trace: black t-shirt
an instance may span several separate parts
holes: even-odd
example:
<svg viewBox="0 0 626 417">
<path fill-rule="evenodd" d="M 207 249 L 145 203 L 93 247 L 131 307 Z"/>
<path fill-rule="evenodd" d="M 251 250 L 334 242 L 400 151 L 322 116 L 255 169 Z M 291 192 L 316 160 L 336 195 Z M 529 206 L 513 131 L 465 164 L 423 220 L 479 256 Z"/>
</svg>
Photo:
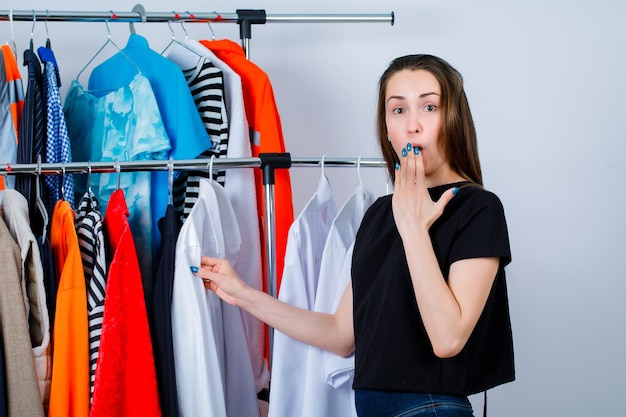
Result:
<svg viewBox="0 0 626 417">
<path fill-rule="evenodd" d="M 458 260 L 481 257 L 500 257 L 500 266 L 484 310 L 465 347 L 456 357 L 440 359 L 434 353 L 419 313 L 401 239 L 393 219 L 391 195 L 379 198 L 368 210 L 357 233 L 352 262 L 352 280 L 354 300 L 355 360 L 354 388 L 456 395 L 470 395 L 514 380 L 513 346 L 504 268 L 511 260 L 507 227 L 502 204 L 496 195 L 480 187 L 463 183 L 440 186 L 428 190 L 435 201 L 446 189 L 460 185 L 461 189 L 446 207 L 441 217 L 431 226 L 429 233 L 440 268 L 446 281 L 452 263 Z"/>
</svg>

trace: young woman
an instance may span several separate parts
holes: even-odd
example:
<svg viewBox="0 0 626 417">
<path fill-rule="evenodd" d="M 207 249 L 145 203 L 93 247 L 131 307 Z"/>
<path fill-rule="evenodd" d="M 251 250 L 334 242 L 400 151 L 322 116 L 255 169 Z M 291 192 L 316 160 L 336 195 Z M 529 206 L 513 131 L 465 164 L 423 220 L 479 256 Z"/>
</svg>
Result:
<svg viewBox="0 0 626 417">
<path fill-rule="evenodd" d="M 298 340 L 341 355 L 355 354 L 354 389 L 358 416 L 472 416 L 473 412 L 467 396 L 514 380 L 513 346 L 504 269 L 511 258 L 504 210 L 497 196 L 483 188 L 474 125 L 460 74 L 444 60 L 430 55 L 411 55 L 395 59 L 380 78 L 378 104 L 378 138 L 394 187 L 394 193 L 380 198 L 368 209 L 357 234 L 352 261 L 352 285 L 348 285 L 336 313 L 326 314 L 298 309 L 245 285 L 227 261 L 204 257 L 197 275 L 223 300 L 246 310 L 271 326 Z"/>
</svg>

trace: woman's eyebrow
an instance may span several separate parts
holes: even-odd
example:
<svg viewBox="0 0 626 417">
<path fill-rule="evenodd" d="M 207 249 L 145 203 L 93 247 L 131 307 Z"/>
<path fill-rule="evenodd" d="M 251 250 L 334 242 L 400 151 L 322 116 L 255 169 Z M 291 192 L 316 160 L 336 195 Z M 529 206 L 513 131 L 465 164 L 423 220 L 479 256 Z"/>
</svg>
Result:
<svg viewBox="0 0 626 417">
<path fill-rule="evenodd" d="M 418 95 L 420 96 L 418 97 L 421 98 L 427 97 L 433 95 L 440 96 L 440 94 L 436 92 L 429 92 Z M 403 100 L 407 97 L 399 95 L 394 95 L 389 97 L 388 96 L 387 102 L 393 99 Z"/>
</svg>

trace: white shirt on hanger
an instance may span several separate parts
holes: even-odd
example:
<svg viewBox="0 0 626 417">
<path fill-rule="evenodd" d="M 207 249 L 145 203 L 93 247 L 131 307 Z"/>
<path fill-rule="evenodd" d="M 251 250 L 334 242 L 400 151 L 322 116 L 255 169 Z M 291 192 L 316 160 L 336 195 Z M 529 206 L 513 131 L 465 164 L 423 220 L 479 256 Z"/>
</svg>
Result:
<svg viewBox="0 0 626 417">
<path fill-rule="evenodd" d="M 313 309 L 324 247 L 332 222 L 336 215 L 336 206 L 327 176 L 321 175 L 317 190 L 294 221 L 289 230 L 281 286 L 278 299 L 291 305 L 309 310 Z M 268 415 L 272 417 L 289 417 L 302 415 L 304 393 L 302 389 L 308 345 L 291 338 L 275 329 L 273 347 L 270 398 Z"/>
<path fill-rule="evenodd" d="M 202 255 L 227 259 L 235 265 L 241 245 L 241 238 L 234 211 L 223 188 L 214 181 L 202 178 L 200 182 L 199 198 L 182 227 L 177 242 L 172 317 L 176 379 L 181 416 L 228 416 L 258 417 L 258 407 L 253 373 L 247 346 L 242 317 L 239 309 L 225 304 L 212 292 L 204 288 L 202 281 L 190 271 L 190 266 L 199 266 Z"/>
<path fill-rule="evenodd" d="M 374 195 L 360 184 L 339 211 L 332 224 L 324 249 L 315 301 L 314 311 L 329 313 L 334 313 L 340 299 L 346 288 L 351 282 L 351 252 L 358 229 L 365 212 L 374 200 Z M 319 416 L 334 417 L 357 416 L 351 384 L 353 375 L 354 355 L 344 358 L 313 346 L 308 346 L 305 383 L 303 387 L 304 399 L 302 417 L 315 417 Z M 327 381 L 329 371 L 334 375 L 338 384 L 330 385 Z M 339 368 L 342 378 L 337 375 L 337 369 L 326 370 L 326 362 Z M 331 357 L 330 362 L 325 356 Z"/>
<path fill-rule="evenodd" d="M 226 416 L 224 392 L 217 349 L 215 341 L 214 324 L 207 300 L 203 282 L 191 272 L 190 267 L 200 265 L 201 256 L 205 254 L 225 258 L 225 248 L 219 215 L 217 199 L 211 186 L 201 181 L 201 193 L 188 218 L 182 226 L 177 240 L 172 303 L 172 331 L 179 410 L 181 417 L 208 416 Z"/>
</svg>

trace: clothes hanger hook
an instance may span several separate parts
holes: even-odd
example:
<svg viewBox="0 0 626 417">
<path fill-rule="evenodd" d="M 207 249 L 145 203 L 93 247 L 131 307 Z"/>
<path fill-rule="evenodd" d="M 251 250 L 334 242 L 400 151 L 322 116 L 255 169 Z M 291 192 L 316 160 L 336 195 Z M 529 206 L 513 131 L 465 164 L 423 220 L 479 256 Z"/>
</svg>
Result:
<svg viewBox="0 0 626 417">
<path fill-rule="evenodd" d="M 108 24 L 108 19 L 105 19 L 104 21 L 107 31 L 107 35 L 108 39 L 111 39 L 111 33 L 110 28 Z"/>
<path fill-rule="evenodd" d="M 357 171 L 360 185 L 363 186 L 363 182 L 361 174 L 361 164 L 362 156 L 359 156 L 357 160 Z"/>
<path fill-rule="evenodd" d="M 115 165 L 116 177 L 116 189 L 119 190 L 120 188 L 121 167 L 120 165 L 119 158 L 116 158 L 114 167 Z"/>
<path fill-rule="evenodd" d="M 211 22 L 209 19 L 207 22 L 209 26 L 209 30 L 211 31 L 211 39 L 214 40 L 215 40 L 215 33 L 213 30 L 213 26 L 211 26 Z M 222 20 L 222 17 L 219 13 L 214 10 L 213 9 L 213 14 L 214 12 L 216 17 L 215 17 L 218 21 L 221 20 Z"/>
<path fill-rule="evenodd" d="M 49 10 L 47 8 L 46 10 L 46 19 L 44 19 L 44 23 L 46 32 L 46 47 L 49 48 L 50 48 L 50 39 L 48 27 Z"/>
<path fill-rule="evenodd" d="M 215 155 L 211 155 L 210 161 L 209 164 L 209 179 L 212 180 L 213 180 L 213 164 L 215 159 Z"/>
<path fill-rule="evenodd" d="M 168 203 L 169 205 L 173 205 L 173 197 L 174 175 L 174 162 L 173 157 L 170 156 L 167 166 L 168 166 Z"/>
<path fill-rule="evenodd" d="M 61 187 L 61 198 L 64 200 L 66 200 L 65 195 L 65 185 L 66 171 L 65 162 L 62 162 L 62 168 Z"/>
<path fill-rule="evenodd" d="M 30 36 L 31 42 L 33 41 L 34 35 L 34 30 L 36 22 L 36 14 L 34 9 L 32 9 L 33 17 L 33 21 Z"/>
<path fill-rule="evenodd" d="M 40 176 L 41 176 L 42 171 L 41 160 L 41 156 L 39 153 L 37 156 L 37 175 Z"/>
<path fill-rule="evenodd" d="M 87 180 L 88 192 L 91 197 L 93 194 L 91 183 L 92 181 L 92 168 L 91 161 L 88 161 L 88 175 Z"/>
<path fill-rule="evenodd" d="M 185 39 L 188 39 L 189 37 L 188 33 L 185 27 L 184 26 L 184 20 L 181 20 L 180 23 L 181 23 L 181 27 L 185 34 Z M 185 12 L 191 16 L 191 13 L 189 11 Z"/>
<path fill-rule="evenodd" d="M 171 25 L 171 20 L 169 20 L 168 19 L 167 24 L 171 32 L 172 36 L 172 40 L 175 40 L 175 33 Z"/>
<path fill-rule="evenodd" d="M 325 164 L 326 154 L 325 154 L 322 156 L 321 163 L 322 176 L 325 176 Z"/>
<path fill-rule="evenodd" d="M 17 49 L 15 41 L 14 28 L 13 9 L 11 8 L 9 12 L 10 29 L 11 33 L 11 46 L 14 54 L 17 58 Z"/>
</svg>

